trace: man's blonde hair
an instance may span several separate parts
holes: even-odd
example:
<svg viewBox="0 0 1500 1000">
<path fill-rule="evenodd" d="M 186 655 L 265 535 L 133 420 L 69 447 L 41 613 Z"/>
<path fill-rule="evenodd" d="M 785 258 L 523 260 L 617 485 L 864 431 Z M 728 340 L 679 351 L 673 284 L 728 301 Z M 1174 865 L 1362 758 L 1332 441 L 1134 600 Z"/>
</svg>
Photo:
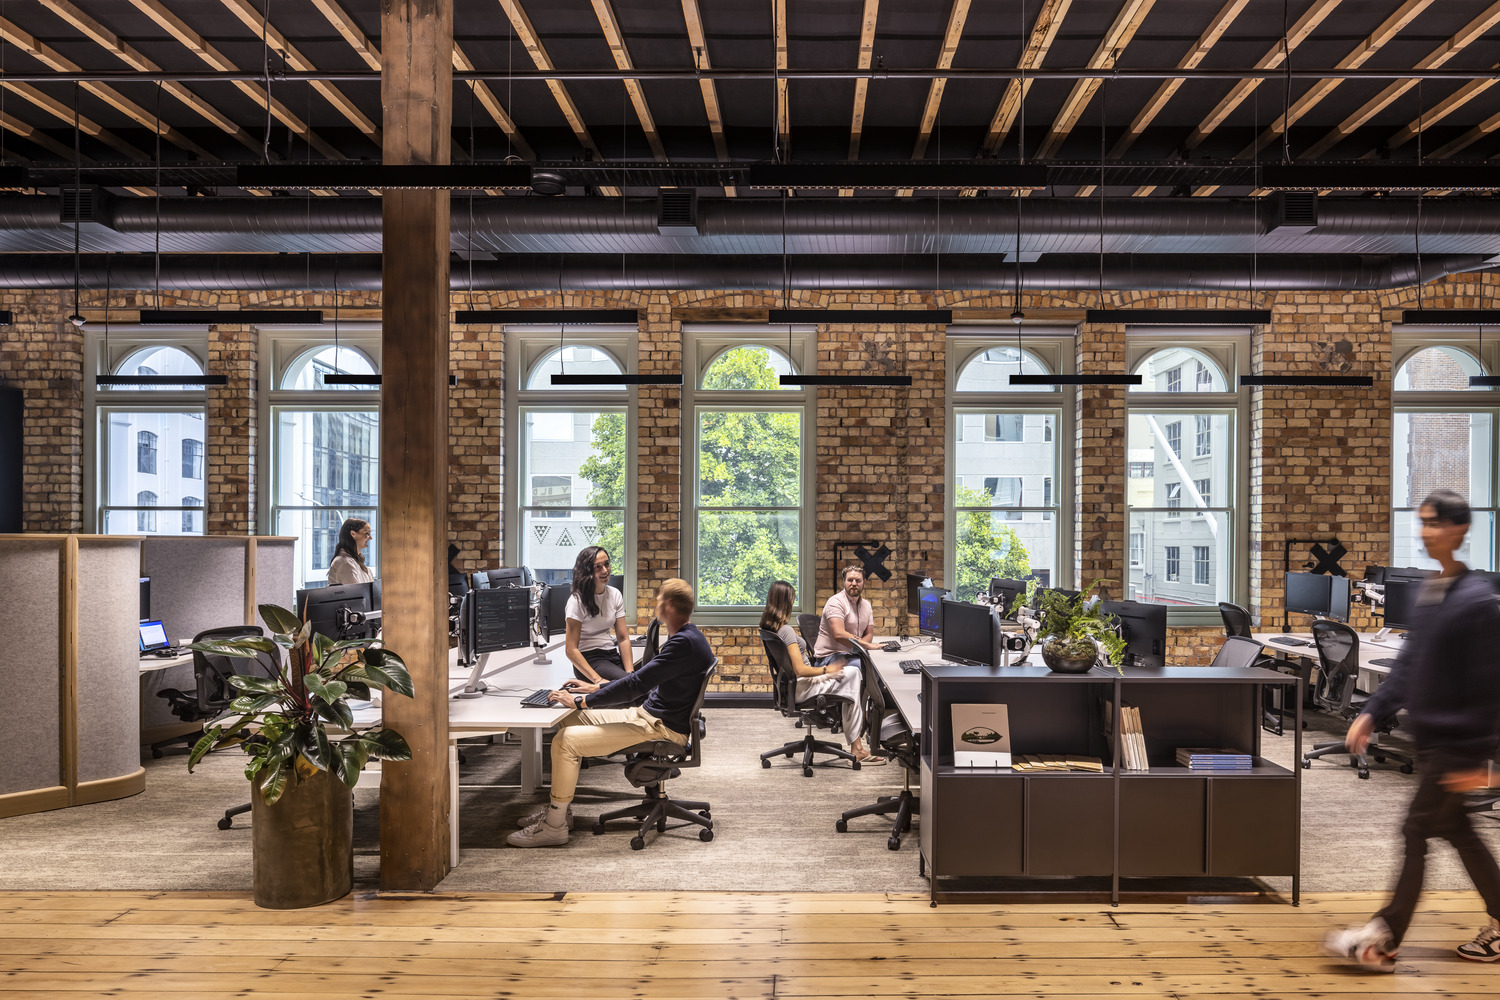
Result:
<svg viewBox="0 0 1500 1000">
<path fill-rule="evenodd" d="M 692 588 L 685 580 L 678 578 L 672 578 L 663 583 L 658 592 L 658 597 L 665 600 L 677 613 L 689 618 L 695 607 L 695 596 Z"/>
</svg>

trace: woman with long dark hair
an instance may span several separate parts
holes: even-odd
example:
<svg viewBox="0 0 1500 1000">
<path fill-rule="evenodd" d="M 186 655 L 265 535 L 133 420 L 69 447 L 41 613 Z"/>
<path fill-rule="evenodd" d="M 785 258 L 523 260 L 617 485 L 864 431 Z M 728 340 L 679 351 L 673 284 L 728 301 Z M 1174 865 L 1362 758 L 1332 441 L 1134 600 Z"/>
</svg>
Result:
<svg viewBox="0 0 1500 1000">
<path fill-rule="evenodd" d="M 369 545 L 373 533 L 369 522 L 356 518 L 347 518 L 341 525 L 334 555 L 328 568 L 327 581 L 330 586 L 373 582 L 375 575 L 365 562 L 361 552 Z"/>
<path fill-rule="evenodd" d="M 608 584 L 611 571 L 611 555 L 601 546 L 588 546 L 580 552 L 575 562 L 571 592 L 566 608 L 566 654 L 579 680 L 593 684 L 611 681 L 624 676 L 633 670 L 629 630 L 625 617 L 624 598 L 620 591 Z M 609 637 L 612 629 L 616 638 Z"/>
<path fill-rule="evenodd" d="M 886 758 L 870 754 L 861 737 L 864 724 L 862 675 L 857 663 L 849 662 L 814 667 L 803 638 L 790 623 L 795 597 L 793 587 L 785 581 L 777 581 L 770 586 L 760 624 L 761 628 L 775 633 L 785 645 L 796 677 L 795 700 L 799 703 L 822 695 L 842 701 L 842 728 L 851 751 L 862 763 L 867 765 L 886 764 Z"/>
</svg>

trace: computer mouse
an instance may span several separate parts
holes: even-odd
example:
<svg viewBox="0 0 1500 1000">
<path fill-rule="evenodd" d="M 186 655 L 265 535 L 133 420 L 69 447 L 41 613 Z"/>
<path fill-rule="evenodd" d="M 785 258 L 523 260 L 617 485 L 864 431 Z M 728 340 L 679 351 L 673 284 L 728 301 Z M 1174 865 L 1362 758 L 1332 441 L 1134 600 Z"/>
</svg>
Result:
<svg viewBox="0 0 1500 1000">
<path fill-rule="evenodd" d="M 883 651 L 890 652 L 899 652 L 901 647 L 898 641 L 891 640 L 885 643 L 881 647 Z"/>
</svg>

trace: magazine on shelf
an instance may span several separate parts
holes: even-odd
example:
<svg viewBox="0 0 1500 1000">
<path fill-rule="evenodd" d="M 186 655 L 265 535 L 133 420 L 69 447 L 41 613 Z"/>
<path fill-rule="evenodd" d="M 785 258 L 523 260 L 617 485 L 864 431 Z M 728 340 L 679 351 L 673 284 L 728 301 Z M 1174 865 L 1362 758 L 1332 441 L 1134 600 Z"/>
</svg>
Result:
<svg viewBox="0 0 1500 1000">
<path fill-rule="evenodd" d="M 1011 767 L 1011 747 L 1007 706 L 1003 704 L 952 704 L 954 764 L 958 767 Z"/>
</svg>

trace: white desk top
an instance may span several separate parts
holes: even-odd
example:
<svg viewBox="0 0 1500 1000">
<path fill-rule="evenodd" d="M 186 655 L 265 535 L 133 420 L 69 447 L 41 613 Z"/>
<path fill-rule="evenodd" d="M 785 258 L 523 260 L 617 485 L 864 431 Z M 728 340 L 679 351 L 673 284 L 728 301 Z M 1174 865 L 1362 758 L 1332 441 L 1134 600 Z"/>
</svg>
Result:
<svg viewBox="0 0 1500 1000">
<path fill-rule="evenodd" d="M 171 657 L 158 657 L 151 655 L 141 655 L 140 660 L 140 672 L 144 674 L 159 670 L 186 664 L 190 665 L 193 659 L 191 651 Z"/>
<path fill-rule="evenodd" d="M 904 641 L 900 652 L 870 651 L 871 661 L 902 717 L 912 731 L 918 734 L 922 731 L 923 715 L 919 696 L 921 688 L 921 673 L 906 674 L 901 671 L 899 663 L 904 660 L 919 660 L 925 664 L 941 664 L 947 662 L 941 658 L 940 639 L 923 637 L 920 642 Z M 1040 662 L 1040 652 L 1035 654 L 1036 662 Z"/>
<path fill-rule="evenodd" d="M 1399 653 L 1403 640 L 1393 635 L 1378 640 L 1375 633 L 1359 633 L 1360 670 L 1379 675 L 1389 675 L 1391 664 L 1379 664 L 1372 662 L 1381 659 L 1394 660 Z M 1318 660 L 1318 654 L 1310 633 L 1253 632 L 1251 637 L 1268 648 L 1290 655 Z M 1306 641 L 1307 645 L 1295 645 L 1274 641 L 1283 634 Z"/>
</svg>

